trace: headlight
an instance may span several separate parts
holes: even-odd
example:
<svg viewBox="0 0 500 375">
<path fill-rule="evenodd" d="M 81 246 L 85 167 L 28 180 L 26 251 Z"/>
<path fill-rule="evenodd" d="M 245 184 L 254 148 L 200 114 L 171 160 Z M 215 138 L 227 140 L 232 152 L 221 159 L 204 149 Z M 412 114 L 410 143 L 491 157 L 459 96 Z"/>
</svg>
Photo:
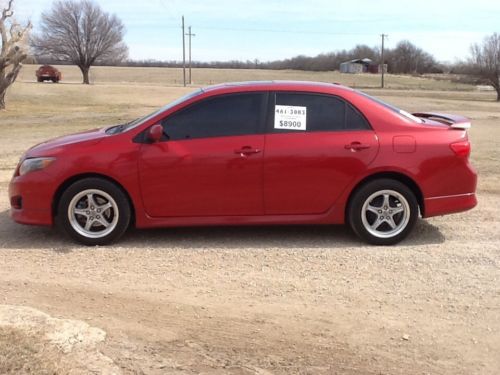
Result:
<svg viewBox="0 0 500 375">
<path fill-rule="evenodd" d="M 33 158 L 25 159 L 21 164 L 19 170 L 19 175 L 21 176 L 31 172 L 44 169 L 54 162 L 56 158 L 50 157 L 47 157 L 43 158 Z"/>
</svg>

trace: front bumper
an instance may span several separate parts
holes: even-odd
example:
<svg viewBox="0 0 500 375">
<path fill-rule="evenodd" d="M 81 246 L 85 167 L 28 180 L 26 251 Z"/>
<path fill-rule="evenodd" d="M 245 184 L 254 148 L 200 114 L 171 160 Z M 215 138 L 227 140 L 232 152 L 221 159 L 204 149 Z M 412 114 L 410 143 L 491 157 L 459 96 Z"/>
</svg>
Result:
<svg viewBox="0 0 500 375">
<path fill-rule="evenodd" d="M 53 225 L 52 208 L 52 200 L 54 192 L 52 184 L 47 182 L 46 175 L 42 172 L 35 172 L 22 176 L 13 177 L 9 185 L 9 200 L 11 203 L 10 216 L 14 221 L 22 224 L 52 226 Z"/>
</svg>

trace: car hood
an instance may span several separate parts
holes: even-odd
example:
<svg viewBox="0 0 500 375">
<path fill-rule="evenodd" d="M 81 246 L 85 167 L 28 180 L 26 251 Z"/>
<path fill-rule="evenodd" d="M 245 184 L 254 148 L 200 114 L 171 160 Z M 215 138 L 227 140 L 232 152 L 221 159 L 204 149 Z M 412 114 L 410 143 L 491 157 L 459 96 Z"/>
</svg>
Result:
<svg viewBox="0 0 500 375">
<path fill-rule="evenodd" d="M 95 129 L 89 131 L 68 135 L 49 140 L 39 144 L 33 147 L 27 151 L 25 157 L 51 156 L 57 154 L 60 150 L 69 145 L 88 142 L 89 144 L 94 144 L 109 136 L 105 131 L 105 129 Z"/>
</svg>

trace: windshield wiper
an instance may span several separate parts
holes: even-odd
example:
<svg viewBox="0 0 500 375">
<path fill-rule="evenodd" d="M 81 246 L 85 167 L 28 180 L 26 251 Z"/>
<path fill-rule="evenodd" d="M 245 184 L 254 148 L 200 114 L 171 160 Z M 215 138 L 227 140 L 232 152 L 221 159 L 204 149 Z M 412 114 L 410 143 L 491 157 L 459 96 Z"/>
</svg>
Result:
<svg viewBox="0 0 500 375">
<path fill-rule="evenodd" d="M 129 122 L 115 126 L 107 130 L 112 132 L 111 133 L 111 134 L 115 134 L 120 133 L 128 129 L 128 127 L 129 127 L 136 124 L 137 123 L 139 119 L 136 119 Z"/>
<path fill-rule="evenodd" d="M 125 129 L 128 124 L 119 124 L 121 125 L 116 125 L 111 127 L 106 130 L 106 133 L 111 134 L 116 134 L 120 133 Z"/>
<path fill-rule="evenodd" d="M 115 133 L 119 133 L 123 132 L 128 125 L 128 123 L 126 124 L 122 124 L 117 126 L 115 132 Z"/>
</svg>

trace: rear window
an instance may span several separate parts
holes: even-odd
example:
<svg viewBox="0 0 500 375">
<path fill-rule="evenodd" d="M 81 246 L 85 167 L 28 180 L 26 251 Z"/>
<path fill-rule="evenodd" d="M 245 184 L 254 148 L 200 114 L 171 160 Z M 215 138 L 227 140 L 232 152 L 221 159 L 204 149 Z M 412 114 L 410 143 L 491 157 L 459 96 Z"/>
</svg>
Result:
<svg viewBox="0 0 500 375">
<path fill-rule="evenodd" d="M 361 91 L 356 91 L 357 93 L 370 100 L 378 104 L 383 106 L 388 109 L 406 118 L 418 123 L 423 123 L 423 120 L 411 114 L 410 113 L 383 101 L 380 99 L 367 94 Z"/>
</svg>

